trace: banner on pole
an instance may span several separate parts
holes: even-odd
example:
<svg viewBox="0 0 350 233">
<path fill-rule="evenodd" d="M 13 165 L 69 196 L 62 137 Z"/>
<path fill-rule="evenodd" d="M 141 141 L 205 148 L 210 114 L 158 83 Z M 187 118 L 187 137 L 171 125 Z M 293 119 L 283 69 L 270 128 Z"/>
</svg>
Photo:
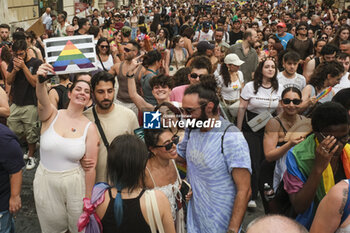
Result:
<svg viewBox="0 0 350 233">
<path fill-rule="evenodd" d="M 46 61 L 54 67 L 54 71 L 58 74 L 64 74 L 86 72 L 97 70 L 96 58 L 96 54 L 94 42 L 94 39 L 92 35 L 84 35 L 80 36 L 58 37 L 44 40 L 45 48 Z"/>
</svg>

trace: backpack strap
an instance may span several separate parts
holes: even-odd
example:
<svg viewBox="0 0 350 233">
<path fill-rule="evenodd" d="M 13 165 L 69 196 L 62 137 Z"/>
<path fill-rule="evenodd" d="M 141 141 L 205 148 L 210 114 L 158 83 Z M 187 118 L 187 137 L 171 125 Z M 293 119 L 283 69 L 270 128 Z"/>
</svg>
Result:
<svg viewBox="0 0 350 233">
<path fill-rule="evenodd" d="M 230 127 L 235 125 L 233 124 L 229 124 L 225 129 L 223 134 L 221 138 L 221 153 L 224 154 L 224 150 L 223 145 L 224 141 L 224 137 L 226 133 L 229 128 Z"/>
</svg>

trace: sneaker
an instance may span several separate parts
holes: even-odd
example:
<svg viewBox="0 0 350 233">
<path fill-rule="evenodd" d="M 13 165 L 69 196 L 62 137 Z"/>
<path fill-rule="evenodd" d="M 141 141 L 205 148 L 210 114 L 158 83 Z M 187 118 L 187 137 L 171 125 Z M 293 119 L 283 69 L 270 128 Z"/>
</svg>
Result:
<svg viewBox="0 0 350 233">
<path fill-rule="evenodd" d="M 256 202 L 253 200 L 251 200 L 249 201 L 247 206 L 249 207 L 247 208 L 256 208 L 257 206 Z"/>
<path fill-rule="evenodd" d="M 26 152 L 25 154 L 24 152 L 23 159 L 26 160 L 28 159 L 28 152 Z"/>
<path fill-rule="evenodd" d="M 29 156 L 28 161 L 26 165 L 26 169 L 28 170 L 32 170 L 31 169 L 35 168 L 36 164 L 35 163 L 35 158 L 34 157 L 30 157 Z"/>
</svg>

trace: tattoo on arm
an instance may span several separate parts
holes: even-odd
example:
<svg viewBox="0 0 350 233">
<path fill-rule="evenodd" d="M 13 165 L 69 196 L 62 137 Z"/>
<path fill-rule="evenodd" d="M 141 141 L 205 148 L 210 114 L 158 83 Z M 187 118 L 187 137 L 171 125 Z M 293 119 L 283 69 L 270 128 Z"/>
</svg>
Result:
<svg viewBox="0 0 350 233">
<path fill-rule="evenodd" d="M 345 206 L 348 198 L 348 188 L 344 188 L 346 189 L 343 189 L 343 197 L 341 206 L 339 210 L 339 214 L 343 215 Z"/>
</svg>

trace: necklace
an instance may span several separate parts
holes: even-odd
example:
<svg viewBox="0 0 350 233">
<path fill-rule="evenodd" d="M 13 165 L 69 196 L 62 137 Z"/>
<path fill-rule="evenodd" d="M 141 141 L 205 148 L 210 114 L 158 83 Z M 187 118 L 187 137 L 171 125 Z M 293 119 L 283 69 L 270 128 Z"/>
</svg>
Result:
<svg viewBox="0 0 350 233">
<path fill-rule="evenodd" d="M 76 128 L 71 128 L 71 130 L 74 134 L 76 132 Z"/>
</svg>

